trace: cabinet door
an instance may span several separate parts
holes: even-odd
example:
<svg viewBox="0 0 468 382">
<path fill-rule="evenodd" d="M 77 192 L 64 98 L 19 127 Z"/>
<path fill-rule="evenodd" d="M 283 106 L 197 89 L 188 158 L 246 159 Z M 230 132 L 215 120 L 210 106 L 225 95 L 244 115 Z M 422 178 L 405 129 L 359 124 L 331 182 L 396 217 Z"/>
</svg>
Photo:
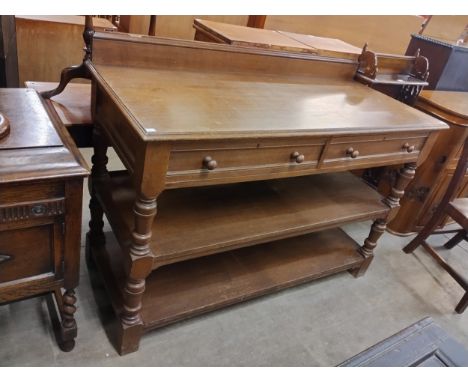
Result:
<svg viewBox="0 0 468 382">
<path fill-rule="evenodd" d="M 52 221 L 37 222 L 33 225 L 18 224 L 5 230 L 0 230 L 0 302 L 4 301 L 6 297 L 2 298 L 2 288 L 7 288 L 16 284 L 42 282 L 48 279 L 52 281 L 62 278 L 63 272 L 62 266 L 63 262 L 62 237 L 62 223 L 60 218 Z"/>
</svg>

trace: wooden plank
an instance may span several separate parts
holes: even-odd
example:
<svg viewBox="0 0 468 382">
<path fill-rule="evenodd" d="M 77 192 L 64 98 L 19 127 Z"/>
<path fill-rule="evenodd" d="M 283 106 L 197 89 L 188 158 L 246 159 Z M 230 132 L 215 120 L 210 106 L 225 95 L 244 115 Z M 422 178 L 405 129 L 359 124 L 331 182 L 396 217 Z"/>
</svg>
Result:
<svg viewBox="0 0 468 382">
<path fill-rule="evenodd" d="M 27 20 L 39 22 L 43 22 L 59 24 L 65 24 L 76 25 L 82 27 L 84 27 L 85 16 L 69 15 L 17 15 L 14 17 L 18 20 Z M 100 31 L 116 31 L 117 29 L 108 19 L 96 17 L 93 17 L 93 26 L 95 30 Z"/>
<path fill-rule="evenodd" d="M 278 31 L 280 33 L 290 38 L 316 49 L 317 54 L 322 56 L 347 58 L 356 60 L 362 52 L 362 48 L 357 47 L 341 40 L 333 38 L 319 37 L 318 36 L 299 34 L 290 32 Z"/>
<path fill-rule="evenodd" d="M 298 16 L 270 15 L 266 17 L 265 29 L 278 30 L 331 38 L 336 38 L 347 42 L 355 46 L 362 47 L 367 41 L 370 50 L 381 53 L 404 54 L 409 43 L 412 33 L 418 33 L 424 20 L 421 16 L 394 16 L 388 15 L 382 16 L 368 15 L 364 16 L 338 15 L 329 16 L 321 15 L 302 15 Z"/>
<path fill-rule="evenodd" d="M 226 43 L 231 45 L 256 47 L 261 48 L 283 50 L 294 52 L 300 52 L 316 54 L 316 49 L 312 46 L 301 42 L 288 36 L 272 30 L 261 29 L 216 22 L 206 20 L 194 19 L 194 27 L 198 30 L 202 31 L 207 34 Z"/>
<path fill-rule="evenodd" d="M 152 239 L 150 244 L 154 257 L 154 266 L 212 254 L 249 245 L 296 236 L 315 231 L 338 226 L 351 221 L 365 220 L 385 216 L 389 209 L 381 201 L 381 196 L 360 179 L 349 173 L 337 173 L 279 180 L 187 189 L 165 190 L 158 199 L 158 213 L 152 228 Z M 117 172 L 108 180 L 95 184 L 102 205 L 117 237 L 124 248 L 128 246 L 134 222 L 133 205 L 135 198 L 130 181 L 125 172 Z"/>
<path fill-rule="evenodd" d="M 146 280 L 146 288 L 141 313 L 145 329 L 148 330 L 223 307 L 339 272 L 355 268 L 361 264 L 364 258 L 357 253 L 358 245 L 340 229 L 334 229 L 295 238 L 261 245 L 161 267 L 152 273 Z M 121 291 L 124 278 L 121 251 L 112 234 L 108 233 L 106 237 L 106 247 L 92 247 L 92 254 L 97 263 L 117 314 L 121 312 Z"/>
<path fill-rule="evenodd" d="M 247 25 L 249 15 L 244 15 L 179 15 L 175 16 L 173 15 L 158 15 L 156 21 L 155 36 L 175 38 L 182 39 L 193 40 L 195 32 L 193 25 L 194 19 L 198 18 L 232 24 L 241 25 Z"/>
</svg>

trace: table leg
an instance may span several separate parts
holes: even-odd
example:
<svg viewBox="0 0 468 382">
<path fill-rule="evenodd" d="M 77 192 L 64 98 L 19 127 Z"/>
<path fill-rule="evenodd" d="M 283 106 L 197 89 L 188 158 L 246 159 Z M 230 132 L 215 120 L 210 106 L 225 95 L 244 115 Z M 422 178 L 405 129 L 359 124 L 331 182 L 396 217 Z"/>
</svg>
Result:
<svg viewBox="0 0 468 382">
<path fill-rule="evenodd" d="M 378 240 L 384 232 L 388 221 L 392 219 L 396 214 L 400 205 L 398 201 L 403 197 L 405 189 L 409 183 L 415 176 L 416 163 L 407 163 L 400 171 L 394 184 L 391 188 L 390 194 L 382 201 L 391 208 L 388 214 L 385 218 L 375 220 L 371 228 L 370 234 L 366 239 L 363 245 L 359 250 L 359 252 L 364 258 L 364 260 L 360 267 L 350 271 L 353 276 L 358 277 L 364 275 L 374 257 L 373 252 Z"/>
<path fill-rule="evenodd" d="M 77 335 L 77 325 L 74 316 L 76 309 L 76 302 L 75 291 L 72 289 L 66 289 L 64 293 L 61 292 L 61 288 L 54 289 L 55 305 L 51 295 L 48 296 L 47 303 L 53 326 L 57 342 L 61 350 L 67 352 L 73 350 L 75 343 L 75 339 Z"/>
<path fill-rule="evenodd" d="M 139 346 L 139 342 L 143 331 L 143 322 L 140 313 L 142 306 L 142 299 L 145 289 L 145 280 L 152 270 L 153 258 L 149 244 L 151 237 L 151 230 L 154 218 L 156 214 L 157 208 L 156 198 L 152 199 L 147 199 L 141 195 L 135 200 L 134 211 L 135 225 L 132 234 L 132 242 L 129 255 L 131 263 L 128 265 L 127 278 L 123 290 L 123 308 L 120 317 L 120 328 L 118 350 L 120 354 L 126 354 L 137 350 Z"/>
<path fill-rule="evenodd" d="M 91 176 L 88 181 L 88 187 L 90 195 L 90 200 L 89 204 L 90 214 L 89 229 L 86 242 L 86 258 L 89 265 L 92 261 L 90 248 L 93 246 L 99 247 L 105 244 L 105 237 L 103 231 L 104 222 L 103 221 L 103 211 L 97 199 L 95 190 L 93 186 L 94 182 L 97 182 L 104 177 L 108 176 L 107 163 L 108 163 L 107 150 L 108 146 L 106 141 L 102 135 L 101 130 L 97 127 L 93 129 L 93 140 L 94 154 L 91 159 L 92 163 Z"/>
<path fill-rule="evenodd" d="M 359 248 L 359 253 L 364 257 L 364 261 L 359 268 L 353 269 L 351 270 L 351 274 L 355 277 L 360 277 L 365 274 L 368 268 L 374 257 L 373 252 L 378 240 L 384 232 L 386 228 L 386 219 L 378 219 L 373 222 L 369 236 L 365 240 L 363 246 Z"/>
</svg>

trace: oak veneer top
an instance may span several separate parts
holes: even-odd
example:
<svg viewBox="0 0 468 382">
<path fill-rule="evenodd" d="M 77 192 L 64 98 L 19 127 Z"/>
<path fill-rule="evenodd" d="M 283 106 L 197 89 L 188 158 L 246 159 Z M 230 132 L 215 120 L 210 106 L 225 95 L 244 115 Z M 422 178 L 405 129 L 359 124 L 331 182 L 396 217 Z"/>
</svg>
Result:
<svg viewBox="0 0 468 382">
<path fill-rule="evenodd" d="M 445 111 L 449 113 L 468 120 L 468 93 L 466 92 L 424 90 L 420 95 L 420 98 L 432 105 Z"/>
<path fill-rule="evenodd" d="M 316 54 L 317 50 L 312 46 L 306 44 L 273 30 L 262 29 L 217 22 L 205 20 L 195 19 L 194 24 L 216 38 L 223 41 L 228 44 L 242 46 L 253 46 L 257 47 L 284 50 L 295 52 L 303 52 Z"/>
<path fill-rule="evenodd" d="M 199 19 L 195 19 L 194 24 L 196 28 L 204 31 L 215 38 L 228 44 L 240 46 L 249 46 L 266 48 L 284 50 L 292 52 L 304 52 L 324 56 L 350 58 L 356 59 L 362 52 L 362 48 L 357 47 L 338 39 L 280 31 L 247 27 Z"/>
<path fill-rule="evenodd" d="M 31 148 L 38 147 L 51 147 L 64 146 L 54 127 L 38 95 L 35 90 L 25 89 L 0 89 L 0 110 L 8 119 L 10 123 L 10 134 L 4 138 L 0 140 L 0 150 L 5 149 Z"/>
<path fill-rule="evenodd" d="M 61 24 L 69 24 L 73 25 L 84 26 L 85 22 L 85 16 L 67 15 L 16 15 L 15 18 L 17 19 L 35 22 L 45 22 Z M 117 28 L 108 20 L 104 18 L 93 17 L 93 27 L 97 30 L 117 30 Z"/>
<path fill-rule="evenodd" d="M 0 109 L 9 120 L 10 124 L 10 131 L 9 135 L 0 140 L 0 183 L 16 182 L 50 178 L 85 176 L 89 173 L 76 159 L 57 132 L 54 125 L 39 96 L 34 89 L 0 89 Z"/>
<path fill-rule="evenodd" d="M 362 52 L 362 48 L 357 47 L 338 39 L 322 37 L 310 35 L 279 31 L 278 32 L 290 38 L 316 49 L 317 53 L 322 56 L 337 57 L 357 59 Z"/>
<path fill-rule="evenodd" d="M 234 73 L 195 72 L 93 64 L 101 79 L 122 109 L 128 113 L 140 135 L 144 140 L 161 140 L 227 138 L 304 135 L 343 135 L 356 133 L 408 131 L 439 129 L 446 127 L 444 123 L 361 84 L 348 80 L 335 80 L 319 78 Z"/>
</svg>

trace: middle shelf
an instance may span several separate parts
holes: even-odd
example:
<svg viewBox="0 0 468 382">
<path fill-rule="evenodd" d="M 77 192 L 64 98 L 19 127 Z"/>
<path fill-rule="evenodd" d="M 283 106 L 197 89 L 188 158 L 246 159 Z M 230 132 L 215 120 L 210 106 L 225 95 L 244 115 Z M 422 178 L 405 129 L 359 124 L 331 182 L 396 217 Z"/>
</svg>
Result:
<svg viewBox="0 0 468 382">
<path fill-rule="evenodd" d="M 251 182 L 205 187 L 165 190 L 158 198 L 158 211 L 154 221 L 150 246 L 154 256 L 154 268 L 167 264 L 276 240 L 292 237 L 339 226 L 352 221 L 367 220 L 385 216 L 389 209 L 381 200 L 382 196 L 367 185 L 359 178 L 348 172 L 341 172 L 275 180 Z M 108 177 L 95 183 L 96 193 L 119 242 L 124 249 L 128 249 L 134 223 L 133 206 L 136 195 L 127 171 L 110 172 Z"/>
</svg>

